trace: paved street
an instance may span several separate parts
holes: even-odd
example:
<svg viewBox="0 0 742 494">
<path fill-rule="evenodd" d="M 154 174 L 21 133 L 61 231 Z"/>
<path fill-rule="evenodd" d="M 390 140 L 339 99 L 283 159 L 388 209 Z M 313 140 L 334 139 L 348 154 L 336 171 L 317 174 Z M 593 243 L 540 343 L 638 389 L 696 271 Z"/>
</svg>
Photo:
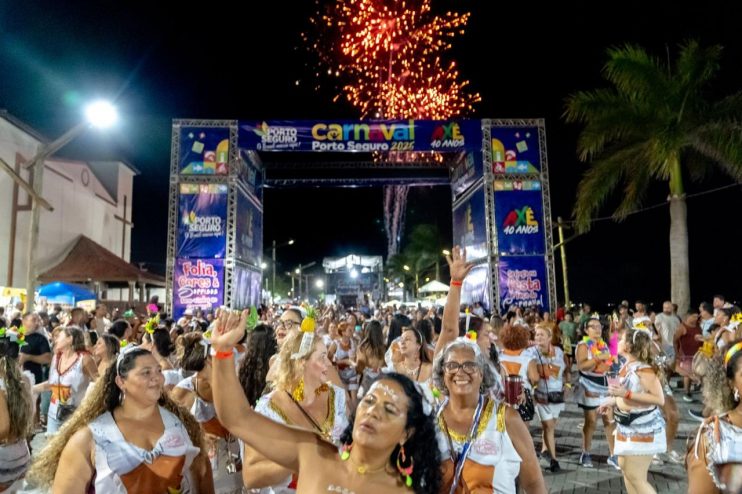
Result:
<svg viewBox="0 0 742 494">
<path fill-rule="evenodd" d="M 591 469 L 580 467 L 578 463 L 581 447 L 581 428 L 583 420 L 582 411 L 573 403 L 568 403 L 565 411 L 561 415 L 556 432 L 557 454 L 562 469 L 561 473 L 553 474 L 544 468 L 544 476 L 550 493 L 578 494 L 617 493 L 626 492 L 622 482 L 621 472 L 606 464 L 608 448 L 600 419 L 593 439 L 592 456 L 595 467 Z M 687 492 L 687 479 L 685 470 L 682 465 L 676 465 L 668 462 L 660 466 L 653 465 L 650 469 L 650 482 L 659 493 L 683 494 Z M 699 423 L 691 420 L 687 412 L 688 408 L 701 409 L 701 402 L 687 403 L 682 400 L 682 391 L 677 391 L 675 397 L 679 406 L 681 420 L 677 438 L 673 447 L 678 453 L 685 454 L 687 438 L 695 434 Z M 535 419 L 531 428 L 538 449 L 542 441 L 539 436 L 538 420 Z M 700 393 L 695 393 L 694 398 L 700 401 Z M 542 459 L 542 466 L 546 467 L 548 463 Z"/>
</svg>

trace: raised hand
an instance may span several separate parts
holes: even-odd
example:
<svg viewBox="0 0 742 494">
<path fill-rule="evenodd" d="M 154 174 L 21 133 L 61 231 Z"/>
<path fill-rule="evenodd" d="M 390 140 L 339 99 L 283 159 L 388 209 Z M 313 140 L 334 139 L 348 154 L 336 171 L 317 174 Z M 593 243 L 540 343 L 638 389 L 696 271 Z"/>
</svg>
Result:
<svg viewBox="0 0 742 494">
<path fill-rule="evenodd" d="M 467 263 L 465 249 L 462 249 L 458 246 L 454 246 L 451 251 L 451 255 L 447 255 L 446 259 L 449 266 L 450 273 L 452 281 L 463 281 L 473 267 L 473 263 Z"/>
<path fill-rule="evenodd" d="M 238 311 L 220 310 L 218 315 L 212 332 L 211 341 L 212 346 L 218 351 L 230 351 L 242 338 L 246 329 L 247 318 L 249 314 L 249 310 L 245 309 L 241 313 Z"/>
</svg>

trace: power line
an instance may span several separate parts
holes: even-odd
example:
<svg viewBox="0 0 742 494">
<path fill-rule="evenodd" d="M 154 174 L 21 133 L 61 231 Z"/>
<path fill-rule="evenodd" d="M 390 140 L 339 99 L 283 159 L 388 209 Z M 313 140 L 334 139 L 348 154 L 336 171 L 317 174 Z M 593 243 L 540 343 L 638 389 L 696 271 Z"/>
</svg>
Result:
<svg viewBox="0 0 742 494">
<path fill-rule="evenodd" d="M 740 186 L 742 183 L 734 183 L 708 190 L 686 195 L 684 198 L 689 199 L 705 195 Z M 626 214 L 626 217 L 631 216 L 669 205 L 667 201 L 664 202 L 638 209 L 630 212 Z M 615 220 L 614 216 L 604 216 L 604 217 L 591 218 L 590 223 L 596 223 L 602 221 Z M 563 224 L 575 224 L 577 220 L 569 220 L 567 221 L 562 221 Z"/>
</svg>

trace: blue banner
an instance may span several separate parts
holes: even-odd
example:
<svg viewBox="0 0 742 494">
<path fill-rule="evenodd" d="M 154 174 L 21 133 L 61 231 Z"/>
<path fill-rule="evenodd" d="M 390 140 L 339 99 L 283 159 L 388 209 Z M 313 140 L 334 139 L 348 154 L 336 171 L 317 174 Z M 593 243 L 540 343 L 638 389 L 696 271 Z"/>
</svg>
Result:
<svg viewBox="0 0 742 494">
<path fill-rule="evenodd" d="M 540 170 L 539 128 L 535 127 L 491 127 L 492 163 L 493 173 L 510 175 L 527 174 L 538 174 Z"/>
<path fill-rule="evenodd" d="M 240 122 L 239 135 L 239 145 L 241 149 L 264 151 L 357 152 L 393 151 L 397 152 L 418 151 L 435 151 L 446 152 L 467 151 L 481 151 L 482 138 L 481 121 L 477 120 L 434 121 L 426 120 L 391 120 L 387 121 L 371 120 L 366 121 L 327 120 L 323 121 L 272 121 Z"/>
<path fill-rule="evenodd" d="M 211 311 L 223 305 L 224 299 L 224 261 L 220 259 L 177 259 L 173 279 L 173 316 L 176 320 L 182 316 L 186 309 L 202 309 Z"/>
<path fill-rule="evenodd" d="M 179 205 L 179 218 L 177 248 L 177 258 L 221 258 L 225 257 L 226 247 L 227 208 L 228 188 L 227 184 L 180 184 Z"/>
<path fill-rule="evenodd" d="M 230 129 L 223 127 L 219 128 L 203 127 L 181 127 L 180 132 L 179 168 L 180 174 L 186 175 L 190 174 L 199 175 L 228 175 L 229 141 Z"/>
<path fill-rule="evenodd" d="M 545 242 L 542 192 L 539 186 L 538 190 L 511 190 L 495 191 L 494 195 L 495 217 L 498 243 L 497 248 L 500 255 L 545 255 Z"/>
<path fill-rule="evenodd" d="M 235 309 L 243 309 L 252 306 L 259 306 L 261 302 L 262 286 L 261 288 L 262 276 L 261 271 L 256 271 L 237 263 L 233 270 L 233 286 L 232 307 Z"/>
<path fill-rule="evenodd" d="M 468 260 L 474 260 L 488 257 L 486 225 L 485 195 L 483 186 L 473 191 L 471 196 L 463 201 L 454 208 L 452 212 L 453 222 L 453 244 L 458 245 L 466 249 L 467 256 Z"/>
<path fill-rule="evenodd" d="M 456 162 L 451 173 L 451 186 L 453 194 L 453 200 L 455 201 L 469 190 L 473 184 L 483 177 L 483 163 L 481 150 L 480 152 L 471 151 L 462 154 Z"/>
<path fill-rule="evenodd" d="M 237 191 L 236 217 L 235 218 L 236 223 L 235 254 L 237 258 L 253 266 L 259 267 L 262 260 L 262 249 L 263 213 L 243 192 Z"/>
<path fill-rule="evenodd" d="M 510 257 L 500 257 L 498 266 L 499 290 L 499 308 L 502 313 L 507 312 L 512 306 L 527 307 L 538 307 L 545 311 L 550 310 L 545 260 L 544 256 L 514 256 Z"/>
<path fill-rule="evenodd" d="M 263 194 L 263 181 L 264 177 L 262 168 L 257 159 L 255 159 L 255 153 L 250 153 L 242 149 L 240 151 L 240 158 L 243 166 L 240 172 L 240 176 L 247 188 L 248 193 L 257 199 L 258 203 L 262 204 Z"/>
</svg>

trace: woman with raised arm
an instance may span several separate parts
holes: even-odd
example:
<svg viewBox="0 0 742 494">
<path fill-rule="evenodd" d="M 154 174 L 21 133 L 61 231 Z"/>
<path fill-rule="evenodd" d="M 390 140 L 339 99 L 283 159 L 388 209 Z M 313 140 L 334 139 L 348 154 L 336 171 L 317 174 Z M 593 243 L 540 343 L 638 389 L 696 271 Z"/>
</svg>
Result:
<svg viewBox="0 0 742 494">
<path fill-rule="evenodd" d="M 341 435 L 347 424 L 346 392 L 341 388 L 328 383 L 328 373 L 332 367 L 327 355 L 327 350 L 321 337 L 312 333 L 306 339 L 303 331 L 289 335 L 285 340 L 279 355 L 280 366 L 277 370 L 274 390 L 262 396 L 254 407 L 257 412 L 277 422 L 318 432 L 327 441 L 339 443 Z M 247 445 L 244 449 L 245 464 L 243 478 L 246 486 L 252 488 L 266 488 L 265 492 L 271 492 L 275 494 L 294 493 L 296 488 L 296 478 L 292 478 L 292 472 L 266 458 Z M 310 310 L 301 327 L 309 332 L 312 311 Z"/>
<path fill-rule="evenodd" d="M 494 370 L 473 338 L 459 338 L 448 344 L 435 361 L 433 378 L 437 387 L 446 397 L 438 412 L 438 441 L 442 459 L 444 492 L 463 494 L 471 492 L 483 493 L 516 494 L 516 478 L 520 478 L 520 487 L 530 494 L 547 492 L 530 435 L 518 412 L 498 400 L 490 390 L 495 382 Z"/>
<path fill-rule="evenodd" d="M 406 493 L 411 486 L 415 493 L 438 493 L 440 476 L 432 418 L 426 411 L 422 397 L 411 380 L 397 374 L 386 375 L 376 382 L 361 401 L 351 422 L 341 438 L 343 445 L 340 449 L 315 432 L 278 423 L 255 412 L 248 404 L 241 390 L 231 359 L 232 345 L 243 336 L 248 312 L 244 311 L 241 318 L 237 313 L 220 314 L 212 339 L 216 354 L 213 379 L 215 404 L 222 423 L 234 434 L 267 459 L 298 475 L 297 490 L 299 494 L 325 492 L 364 494 L 389 493 Z M 308 332 L 301 336 L 307 338 L 304 349 L 313 348 L 313 335 Z"/>
<path fill-rule="evenodd" d="M 120 352 L 116 361 L 96 383 L 92 391 L 66 425 L 50 441 L 35 460 L 27 477 L 30 484 L 44 492 L 50 489 L 52 494 L 84 494 L 92 492 L 110 494 L 145 494 L 171 492 L 208 494 L 213 492 L 213 483 L 206 452 L 201 449 L 202 437 L 199 425 L 187 411 L 177 406 L 163 391 L 164 379 L 159 365 L 150 352 L 130 344 Z"/>
<path fill-rule="evenodd" d="M 742 340 L 736 340 L 709 361 L 703 384 L 704 404 L 712 413 L 698 429 L 693 446 L 688 452 L 686 459 L 686 465 L 688 472 L 688 493 L 736 494 L 742 491 L 742 456 L 739 452 L 739 446 L 742 442 L 742 362 Z"/>
</svg>

